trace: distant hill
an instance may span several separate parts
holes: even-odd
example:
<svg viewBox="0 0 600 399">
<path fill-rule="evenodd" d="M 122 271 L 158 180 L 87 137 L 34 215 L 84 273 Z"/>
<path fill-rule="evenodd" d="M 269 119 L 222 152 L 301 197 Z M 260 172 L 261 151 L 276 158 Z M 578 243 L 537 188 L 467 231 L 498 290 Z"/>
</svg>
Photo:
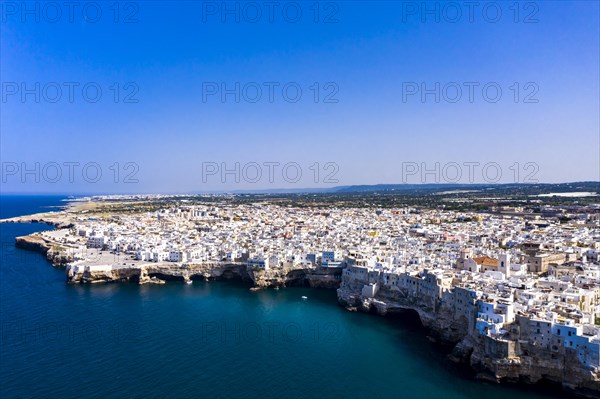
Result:
<svg viewBox="0 0 600 399">
<path fill-rule="evenodd" d="M 265 190 L 235 190 L 230 193 L 237 194 L 311 194 L 328 193 L 333 194 L 356 193 L 394 193 L 410 195 L 415 194 L 432 194 L 456 191 L 485 191 L 486 193 L 532 195 L 572 192 L 595 192 L 600 194 L 600 182 L 587 181 L 587 182 L 553 183 L 485 184 L 384 184 L 339 186 L 328 188 L 271 189 Z"/>
</svg>

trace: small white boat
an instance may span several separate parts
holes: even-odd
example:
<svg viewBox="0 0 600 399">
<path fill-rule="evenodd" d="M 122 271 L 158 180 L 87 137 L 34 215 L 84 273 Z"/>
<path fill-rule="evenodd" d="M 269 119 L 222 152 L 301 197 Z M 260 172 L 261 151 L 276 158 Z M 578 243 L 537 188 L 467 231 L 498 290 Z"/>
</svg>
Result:
<svg viewBox="0 0 600 399">
<path fill-rule="evenodd" d="M 192 280 L 188 280 L 187 282 L 186 280 L 186 284 L 188 284 L 188 285 L 193 283 L 193 281 Z"/>
<path fill-rule="evenodd" d="M 302 296 L 302 298 L 301 296 L 302 300 L 306 300 L 309 298 L 306 296 Z"/>
</svg>

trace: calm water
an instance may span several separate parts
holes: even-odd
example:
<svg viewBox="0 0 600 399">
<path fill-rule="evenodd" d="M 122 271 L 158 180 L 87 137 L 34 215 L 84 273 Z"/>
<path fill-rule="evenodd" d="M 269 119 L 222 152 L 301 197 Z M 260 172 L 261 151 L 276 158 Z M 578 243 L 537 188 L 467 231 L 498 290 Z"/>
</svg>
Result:
<svg viewBox="0 0 600 399">
<path fill-rule="evenodd" d="M 74 397 L 240 397 L 461 398 L 550 398 L 541 394 L 480 383 L 459 376 L 447 367 L 442 356 L 424 337 L 415 325 L 347 311 L 337 305 L 334 292 L 299 288 L 251 293 L 245 285 L 225 282 L 139 286 L 132 284 L 78 286 L 65 284 L 64 271 L 52 268 L 42 255 L 14 248 L 14 237 L 50 228 L 44 225 L 28 224 L 2 224 L 1 229 L 0 306 L 1 318 L 0 398 L 29 397 L 59 398 Z M 1 197 L 0 217 L 44 211 L 61 203 L 58 197 L 7 197 Z M 310 298 L 303 302 L 302 294 Z"/>
</svg>

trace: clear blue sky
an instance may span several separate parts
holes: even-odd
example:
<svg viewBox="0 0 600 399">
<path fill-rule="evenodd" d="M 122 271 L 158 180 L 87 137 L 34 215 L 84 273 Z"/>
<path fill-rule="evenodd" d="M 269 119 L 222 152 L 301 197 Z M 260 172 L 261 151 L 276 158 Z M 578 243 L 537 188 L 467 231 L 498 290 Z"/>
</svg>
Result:
<svg viewBox="0 0 600 399">
<path fill-rule="evenodd" d="M 600 180 L 599 71 L 599 3 L 595 1 L 554 1 L 518 2 L 485 2 L 471 11 L 464 2 L 429 2 L 424 10 L 421 2 L 320 2 L 317 16 L 314 2 L 283 2 L 271 9 L 265 2 L 229 2 L 229 9 L 239 8 L 239 16 L 225 13 L 220 2 L 183 1 L 179 2 L 140 1 L 120 3 L 117 11 L 111 2 L 81 2 L 73 9 L 48 7 L 46 3 L 28 3 L 26 11 L 20 2 L 2 2 L 0 66 L 2 86 L 1 123 L 2 192 L 178 192 L 387 183 L 408 183 L 446 181 L 445 176 L 456 176 L 451 166 L 446 171 L 423 176 L 421 168 L 477 162 L 495 162 L 503 172 L 499 182 L 523 181 L 531 171 L 539 182 Z M 268 168 L 261 165 L 263 176 L 253 183 L 253 162 L 298 163 L 303 177 L 295 183 L 293 169 L 284 180 L 280 166 L 274 168 L 273 182 L 268 179 Z M 236 183 L 234 175 L 203 175 L 203 170 L 224 163 L 233 170 L 235 162 L 247 167 Z M 95 184 L 93 167 L 83 179 L 82 164 L 97 162 L 103 175 Z M 221 84 L 232 90 L 240 83 L 240 102 L 230 93 L 222 101 Z M 421 98 L 422 84 L 432 90 L 439 83 L 439 103 L 433 93 Z M 476 182 L 492 180 L 479 166 L 474 168 Z M 403 175 L 403 162 L 420 167 L 417 174 Z M 38 161 L 41 170 L 22 176 L 22 167 L 33 169 Z M 67 162 L 78 162 L 69 181 Z M 101 87 L 102 97 L 93 103 L 94 87 Z M 467 167 L 461 166 L 461 183 L 467 182 Z M 296 102 L 290 102 L 299 86 L 303 96 Z M 125 183 L 127 173 L 133 172 L 137 182 Z M 469 98 L 468 82 L 474 82 L 473 102 Z M 262 95 L 255 103 L 256 85 L 262 87 Z M 74 82 L 72 102 L 69 98 L 68 82 Z M 497 86 L 503 91 L 501 97 L 493 103 Z M 275 84 L 270 102 L 268 82 Z M 115 83 L 119 85 L 119 100 L 115 101 Z M 56 164 L 60 165 L 62 176 L 56 179 Z M 121 174 L 114 175 L 114 163 L 118 163 Z M 315 182 L 315 161 L 321 172 Z M 336 172 L 331 180 L 324 179 L 329 172 Z M 515 178 L 515 161 L 521 173 Z M 287 98 L 281 90 L 288 84 Z M 88 83 L 87 98 L 82 87 Z"/>
</svg>

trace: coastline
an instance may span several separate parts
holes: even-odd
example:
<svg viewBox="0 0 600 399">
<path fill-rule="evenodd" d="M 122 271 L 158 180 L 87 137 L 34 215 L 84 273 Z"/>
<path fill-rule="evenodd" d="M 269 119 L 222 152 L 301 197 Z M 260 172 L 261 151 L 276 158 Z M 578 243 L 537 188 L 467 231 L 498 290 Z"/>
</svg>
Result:
<svg viewBox="0 0 600 399">
<path fill-rule="evenodd" d="M 600 382 L 597 375 L 590 375 L 586 370 L 572 367 L 577 359 L 571 359 L 570 368 L 565 367 L 568 357 L 564 352 L 560 358 L 554 359 L 541 352 L 530 352 L 527 357 L 515 356 L 517 349 L 497 342 L 489 337 L 475 337 L 469 334 L 468 321 L 453 318 L 451 312 L 440 303 L 434 303 L 409 297 L 399 297 L 397 292 L 381 290 L 375 298 L 362 295 L 362 284 L 355 284 L 341 278 L 341 270 L 325 268 L 270 270 L 249 270 L 243 262 L 195 264 L 182 266 L 171 262 L 153 263 L 147 262 L 110 268 L 71 264 L 72 260 L 62 243 L 42 237 L 40 232 L 16 238 L 15 246 L 43 253 L 54 267 L 65 267 L 67 283 L 86 284 L 117 282 L 127 282 L 141 284 L 163 284 L 167 281 L 220 280 L 241 280 L 249 283 L 251 290 L 291 286 L 306 286 L 314 288 L 336 289 L 338 304 L 350 311 L 359 311 L 384 316 L 395 316 L 404 312 L 416 313 L 432 341 L 449 349 L 448 359 L 458 366 L 468 368 L 477 380 L 502 384 L 533 386 L 553 385 L 561 388 L 567 394 L 579 397 L 600 398 Z M 68 205 L 63 211 L 38 213 L 0 220 L 0 223 L 44 223 L 56 227 L 55 231 L 68 228 L 74 224 L 71 213 L 74 209 Z"/>
</svg>

